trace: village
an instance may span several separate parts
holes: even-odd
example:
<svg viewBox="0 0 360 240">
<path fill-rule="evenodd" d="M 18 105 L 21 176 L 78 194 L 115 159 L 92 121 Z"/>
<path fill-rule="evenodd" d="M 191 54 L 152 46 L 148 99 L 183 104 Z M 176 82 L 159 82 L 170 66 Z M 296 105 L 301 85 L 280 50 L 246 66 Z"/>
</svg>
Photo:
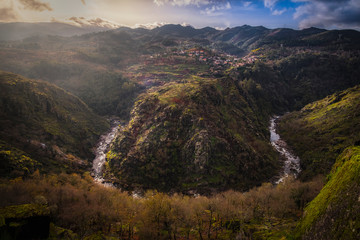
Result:
<svg viewBox="0 0 360 240">
<path fill-rule="evenodd" d="M 168 50 L 163 53 L 154 54 L 150 55 L 143 55 L 142 58 L 146 64 L 151 64 L 151 63 L 155 64 L 168 63 L 170 58 L 176 56 L 181 56 L 186 58 L 190 58 L 194 59 L 199 62 L 204 63 L 210 66 L 224 69 L 230 67 L 239 67 L 243 66 L 247 64 L 251 64 L 258 60 L 261 60 L 262 55 L 257 55 L 253 54 L 259 49 L 254 50 L 249 54 L 243 57 L 240 57 L 220 52 L 214 52 L 216 51 L 206 49 L 202 47 L 194 47 L 189 49 L 178 49 Z"/>
</svg>

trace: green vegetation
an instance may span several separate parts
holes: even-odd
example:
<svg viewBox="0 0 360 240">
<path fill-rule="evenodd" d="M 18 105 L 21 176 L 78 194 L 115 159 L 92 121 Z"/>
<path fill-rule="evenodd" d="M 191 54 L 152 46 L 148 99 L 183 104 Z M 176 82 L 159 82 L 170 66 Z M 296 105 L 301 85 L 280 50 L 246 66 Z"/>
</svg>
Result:
<svg viewBox="0 0 360 240">
<path fill-rule="evenodd" d="M 360 87 L 356 86 L 347 90 L 333 94 L 321 100 L 305 106 L 301 111 L 291 113 L 283 117 L 279 126 L 280 133 L 298 155 L 301 159 L 301 164 L 303 171 L 302 176 L 307 179 L 319 173 L 328 174 L 337 157 L 344 149 L 350 146 L 359 145 L 360 141 Z"/>
<path fill-rule="evenodd" d="M 88 161 L 93 157 L 92 148 L 97 141 L 100 134 L 104 132 L 109 126 L 106 120 L 93 113 L 81 100 L 65 91 L 51 84 L 45 82 L 27 79 L 15 74 L 4 72 L 0 72 L 1 101 L 0 102 L 0 139 L 8 144 L 1 143 L 1 154 L 3 158 L 2 163 L 3 166 L 2 173 L 6 174 L 6 169 L 11 171 L 17 170 L 22 172 L 28 174 L 38 167 L 47 171 L 60 171 L 66 169 L 73 171 L 79 168 L 87 167 Z"/>
<path fill-rule="evenodd" d="M 334 54 L 326 52 L 314 52 L 307 50 L 300 50 L 296 51 L 292 49 L 285 56 L 277 55 L 273 61 L 271 54 L 279 53 L 279 50 L 266 49 L 262 54 L 265 55 L 264 61 L 258 61 L 253 64 L 243 66 L 237 69 L 233 69 L 230 73 L 232 77 L 239 80 L 241 84 L 246 85 L 248 90 L 256 97 L 259 108 L 265 107 L 270 108 L 272 112 L 279 113 L 290 111 L 299 110 L 307 104 L 323 98 L 338 91 L 353 87 L 359 83 L 360 67 L 360 57 L 352 52 L 343 52 L 340 54 Z"/>
<path fill-rule="evenodd" d="M 39 204 L 22 204 L 24 205 L 7 206 L 9 207 L 0 208 L 0 216 L 4 218 L 27 218 L 37 216 L 47 216 L 51 213 L 50 212 L 49 208 L 45 205 Z"/>
<path fill-rule="evenodd" d="M 256 105 L 251 102 L 252 97 L 244 91 L 240 92 L 234 81 L 228 78 L 217 79 L 194 76 L 179 82 L 166 84 L 160 87 L 154 87 L 140 97 L 134 106 L 129 124 L 115 140 L 108 155 L 110 169 L 119 180 L 119 184 L 124 188 L 130 190 L 135 188 L 154 189 L 165 191 L 196 191 L 209 193 L 214 189 L 233 189 L 246 190 L 272 178 L 280 168 L 276 155 L 268 142 L 267 115 L 261 115 Z"/>
<path fill-rule="evenodd" d="M 16 148 L 10 146 L 4 142 L 0 140 L 0 176 L 5 176 L 7 175 L 11 177 L 27 176 L 33 173 L 37 169 L 41 167 L 40 163 L 28 157 L 26 153 Z"/>
<path fill-rule="evenodd" d="M 360 135 L 359 114 L 360 84 L 359 32 L 353 31 L 329 31 L 313 28 L 297 31 L 289 29 L 273 29 L 245 26 L 219 31 L 211 28 L 197 29 L 175 25 L 167 25 L 153 30 L 122 28 L 111 31 L 67 38 L 56 36 L 33 37 L 19 41 L 0 43 L 0 69 L 23 75 L 34 80 L 30 80 L 8 72 L 0 72 L 0 203 L 1 211 L 8 209 L 11 217 L 24 217 L 23 212 L 37 212 L 33 207 L 41 205 L 46 211 L 44 222 L 47 229 L 44 234 L 52 239 L 289 239 L 297 238 L 312 239 L 359 239 L 359 151 Z M 270 116 L 294 110 L 283 118 L 280 124 L 280 134 L 301 158 L 302 170 L 301 181 L 288 178 L 285 182 L 275 186 L 269 183 L 275 179 L 281 169 L 278 155 L 269 144 L 268 124 Z M 125 192 L 95 184 L 89 173 L 92 150 L 98 138 L 109 126 L 108 122 L 97 114 L 108 116 L 115 115 L 125 120 L 131 119 L 117 136 L 108 153 L 104 174 L 107 181 L 112 181 Z M 6 222 L 4 216 L 0 214 L 0 235 L 5 228 L 21 230 L 22 221 Z M 328 175 L 328 182 L 317 198 L 308 205 L 321 189 L 323 177 L 314 177 L 320 174 Z M 297 224 L 304 212 L 303 220 Z"/>
<path fill-rule="evenodd" d="M 329 176 L 329 180 L 319 194 L 305 209 L 303 218 L 297 227 L 297 235 L 303 239 L 358 239 L 360 236 L 360 203 L 359 199 L 360 193 L 360 147 L 348 147 L 337 159 Z"/>
</svg>

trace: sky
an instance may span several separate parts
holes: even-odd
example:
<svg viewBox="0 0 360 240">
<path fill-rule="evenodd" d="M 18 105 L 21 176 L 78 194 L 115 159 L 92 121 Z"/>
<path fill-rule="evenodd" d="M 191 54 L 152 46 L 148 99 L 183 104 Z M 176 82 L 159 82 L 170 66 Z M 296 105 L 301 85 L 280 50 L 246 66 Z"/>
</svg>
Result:
<svg viewBox="0 0 360 240">
<path fill-rule="evenodd" d="M 82 26 L 94 25 L 114 28 L 119 26 L 140 27 L 152 28 L 166 24 L 177 24 L 190 25 L 196 28 L 200 28 L 208 26 L 220 29 L 244 25 L 259 26 L 261 25 L 268 28 L 280 28 L 284 27 L 296 29 L 302 29 L 310 27 L 316 27 L 328 29 L 353 29 L 360 30 L 360 0 L 241 0 L 0 0 L 0 22 L 64 22 Z"/>
</svg>

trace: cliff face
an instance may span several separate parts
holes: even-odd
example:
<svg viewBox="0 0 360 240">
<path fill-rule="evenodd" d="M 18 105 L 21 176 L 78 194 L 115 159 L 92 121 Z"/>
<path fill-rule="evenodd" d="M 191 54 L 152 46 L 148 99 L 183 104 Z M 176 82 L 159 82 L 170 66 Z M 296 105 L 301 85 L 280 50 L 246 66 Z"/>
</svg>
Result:
<svg viewBox="0 0 360 240">
<path fill-rule="evenodd" d="M 102 118 L 93 113 L 81 100 L 62 89 L 51 84 L 45 82 L 34 80 L 30 80 L 17 75 L 5 72 L 0 72 L 0 84 L 1 88 L 0 105 L 0 130 L 2 155 L 7 156 L 7 159 L 20 159 L 28 155 L 32 158 L 41 162 L 45 170 L 59 171 L 65 167 L 70 168 L 76 166 L 87 166 L 93 155 L 91 149 L 97 141 L 99 135 L 108 128 L 108 123 Z"/>
<path fill-rule="evenodd" d="M 275 175 L 279 167 L 276 156 L 268 142 L 267 122 L 266 117 L 259 114 L 256 105 L 251 104 L 251 98 L 237 86 L 232 79 L 217 79 L 199 78 L 185 83 L 172 83 L 153 89 L 139 97 L 131 113 L 131 119 L 129 123 L 115 140 L 108 155 L 110 169 L 118 178 L 121 186 L 127 189 L 139 187 L 145 188 L 154 188 L 167 191 L 173 190 L 207 192 L 214 190 L 232 188 L 244 190 L 268 180 Z"/>
</svg>

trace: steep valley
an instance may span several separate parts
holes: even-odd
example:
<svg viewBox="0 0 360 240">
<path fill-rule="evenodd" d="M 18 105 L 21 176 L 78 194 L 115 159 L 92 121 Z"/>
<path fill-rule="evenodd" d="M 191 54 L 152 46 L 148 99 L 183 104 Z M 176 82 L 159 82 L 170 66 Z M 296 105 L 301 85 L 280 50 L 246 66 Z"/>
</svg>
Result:
<svg viewBox="0 0 360 240">
<path fill-rule="evenodd" d="M 359 239 L 359 219 L 360 69 L 360 32 L 351 30 L 328 30 L 313 28 L 298 30 L 243 26 L 221 30 L 210 28 L 199 29 L 170 24 L 150 30 L 121 27 L 114 30 L 69 37 L 44 35 L 0 43 L 0 215 L 0 234 L 16 234 L 34 215 L 48 220 L 50 239 Z M 284 158 L 278 154 L 286 144 L 295 166 L 284 169 Z M 118 188 L 107 188 L 97 182 L 110 183 Z M 282 142 L 273 139 L 275 131 L 279 134 Z M 275 122 L 275 115 L 283 116 Z M 111 125 L 109 119 L 117 119 Z"/>
</svg>

